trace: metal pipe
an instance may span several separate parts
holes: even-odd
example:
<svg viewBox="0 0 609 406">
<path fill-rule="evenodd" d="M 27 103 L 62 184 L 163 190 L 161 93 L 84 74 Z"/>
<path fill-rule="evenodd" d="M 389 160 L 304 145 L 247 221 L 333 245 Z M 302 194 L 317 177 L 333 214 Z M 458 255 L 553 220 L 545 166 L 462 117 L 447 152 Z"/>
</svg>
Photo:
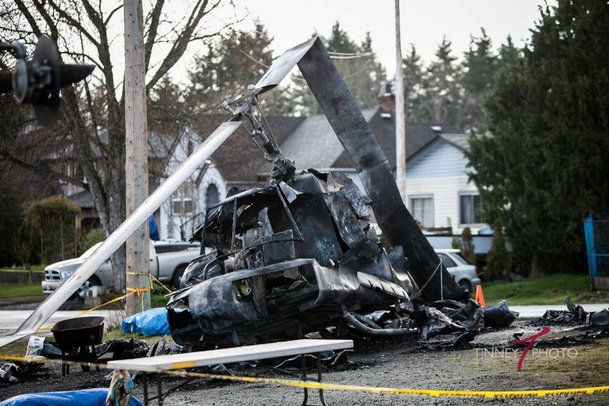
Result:
<svg viewBox="0 0 609 406">
<path fill-rule="evenodd" d="M 419 334 L 418 330 L 412 329 L 375 329 L 367 326 L 355 318 L 352 314 L 348 313 L 344 313 L 343 318 L 356 329 L 363 333 L 368 335 L 379 336 L 389 336 L 406 335 L 410 335 Z"/>
</svg>

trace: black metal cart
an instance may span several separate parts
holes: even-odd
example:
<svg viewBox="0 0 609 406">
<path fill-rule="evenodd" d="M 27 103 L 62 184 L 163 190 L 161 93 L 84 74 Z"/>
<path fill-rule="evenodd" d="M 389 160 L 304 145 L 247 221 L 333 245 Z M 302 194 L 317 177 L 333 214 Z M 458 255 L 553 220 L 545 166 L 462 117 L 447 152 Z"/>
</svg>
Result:
<svg viewBox="0 0 609 406">
<path fill-rule="evenodd" d="M 55 344 L 62 352 L 62 375 L 69 374 L 70 363 L 79 362 L 83 371 L 90 371 L 90 363 L 97 363 L 97 355 L 95 350 L 95 346 L 101 343 L 103 335 L 105 318 L 100 316 L 90 316 L 64 320 L 56 323 L 51 330 L 54 336 Z"/>
</svg>

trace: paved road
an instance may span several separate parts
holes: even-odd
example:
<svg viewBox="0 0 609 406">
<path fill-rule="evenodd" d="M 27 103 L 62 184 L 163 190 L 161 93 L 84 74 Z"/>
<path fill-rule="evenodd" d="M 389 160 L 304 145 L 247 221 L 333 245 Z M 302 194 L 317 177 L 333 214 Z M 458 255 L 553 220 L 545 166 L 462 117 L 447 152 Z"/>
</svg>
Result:
<svg viewBox="0 0 609 406">
<path fill-rule="evenodd" d="M 509 309 L 519 313 L 519 318 L 538 318 L 542 317 L 547 310 L 559 310 L 566 311 L 567 309 L 566 305 L 538 305 L 516 306 L 511 306 L 510 304 Z M 582 306 L 585 311 L 590 312 L 594 312 L 609 308 L 609 304 L 586 304 L 574 303 Z"/>
<path fill-rule="evenodd" d="M 83 310 L 71 310 L 67 311 L 58 311 L 42 326 L 40 335 L 44 336 L 45 335 L 51 334 L 50 329 L 52 325 L 59 321 L 80 316 L 102 316 L 111 321 L 116 319 L 120 322 L 117 311 L 112 311 L 98 310 L 83 314 Z M 34 310 L 0 310 L 0 337 L 12 334 L 26 319 Z"/>
</svg>

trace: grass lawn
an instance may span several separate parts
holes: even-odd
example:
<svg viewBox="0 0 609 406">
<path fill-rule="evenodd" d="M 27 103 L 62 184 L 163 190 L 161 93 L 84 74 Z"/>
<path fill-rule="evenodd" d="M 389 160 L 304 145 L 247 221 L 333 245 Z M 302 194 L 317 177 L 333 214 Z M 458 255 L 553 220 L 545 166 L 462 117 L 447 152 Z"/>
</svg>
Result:
<svg viewBox="0 0 609 406">
<path fill-rule="evenodd" d="M 26 283 L 20 284 L 14 283 L 16 284 L 0 284 L 0 299 L 5 299 L 26 297 L 45 296 L 42 291 L 41 283 L 31 283 L 33 284 Z M 168 292 L 155 283 L 151 296 L 151 307 L 164 307 L 168 300 L 165 296 Z"/>
<path fill-rule="evenodd" d="M 9 272 L 20 272 L 28 270 L 23 266 L 18 266 L 20 267 L 11 268 L 13 267 L 0 268 L 0 271 Z M 46 265 L 30 265 L 31 271 L 36 272 L 44 272 L 44 269 Z"/>
<path fill-rule="evenodd" d="M 609 302 L 609 291 L 592 291 L 588 275 L 557 274 L 536 278 L 530 278 L 524 281 L 512 282 L 506 281 L 482 283 L 484 299 L 487 304 L 493 304 L 505 299 L 510 305 L 552 305 L 563 304 L 568 296 L 574 304 Z"/>
<path fill-rule="evenodd" d="M 25 283 L 21 284 L 0 284 L 0 299 L 4 299 L 20 297 L 43 296 L 41 283 L 33 283 L 31 284 Z"/>
</svg>

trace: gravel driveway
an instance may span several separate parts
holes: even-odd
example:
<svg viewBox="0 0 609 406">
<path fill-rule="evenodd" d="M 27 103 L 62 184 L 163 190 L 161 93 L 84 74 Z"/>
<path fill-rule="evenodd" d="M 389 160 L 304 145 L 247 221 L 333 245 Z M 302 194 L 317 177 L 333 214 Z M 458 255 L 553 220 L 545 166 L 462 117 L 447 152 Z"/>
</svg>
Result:
<svg viewBox="0 0 609 406">
<path fill-rule="evenodd" d="M 354 337 L 355 349 L 349 353 L 348 362 L 324 367 L 323 381 L 329 383 L 383 388 L 488 391 L 536 390 L 580 387 L 577 381 L 576 371 L 563 373 L 558 377 L 559 387 L 551 386 L 547 383 L 547 362 L 569 362 L 568 356 L 558 360 L 526 358 L 522 371 L 517 372 L 518 357 L 500 352 L 494 355 L 489 349 L 502 348 L 519 332 L 525 336 L 540 331 L 539 324 L 526 320 L 517 320 L 510 328 L 494 330 L 488 329 L 478 336 L 467 349 L 458 350 L 442 348 L 440 340 L 451 337 L 439 336 L 427 343 L 420 343 L 416 337 L 409 336 L 370 340 Z M 275 384 L 251 383 L 204 379 L 196 379 L 166 397 L 164 405 L 268 405 L 303 404 L 303 393 L 302 389 Z M 609 405 L 609 396 L 605 394 L 593 395 L 555 396 L 530 399 L 520 398 L 488 398 L 444 397 L 374 393 L 362 390 L 326 390 L 323 395 L 328 405 L 443 405 L 507 404 L 512 405 Z M 87 373 L 74 366 L 69 375 L 62 376 L 60 363 L 46 364 L 19 383 L 0 387 L 0 400 L 24 393 L 71 390 L 109 386 L 109 370 L 96 371 L 94 367 Z M 239 376 L 253 376 L 285 379 L 290 377 L 267 368 L 229 365 L 229 369 Z M 583 334 L 581 329 L 570 327 L 552 327 L 554 337 Z M 163 389 L 185 382 L 185 378 L 163 376 Z M 599 340 L 573 347 L 579 352 L 596 345 L 607 345 L 607 340 Z M 308 404 L 321 405 L 317 391 L 310 391 Z M 136 377 L 137 386 L 134 393 L 138 399 L 143 399 L 141 379 Z M 156 392 L 156 386 L 151 383 L 148 392 Z"/>
</svg>

